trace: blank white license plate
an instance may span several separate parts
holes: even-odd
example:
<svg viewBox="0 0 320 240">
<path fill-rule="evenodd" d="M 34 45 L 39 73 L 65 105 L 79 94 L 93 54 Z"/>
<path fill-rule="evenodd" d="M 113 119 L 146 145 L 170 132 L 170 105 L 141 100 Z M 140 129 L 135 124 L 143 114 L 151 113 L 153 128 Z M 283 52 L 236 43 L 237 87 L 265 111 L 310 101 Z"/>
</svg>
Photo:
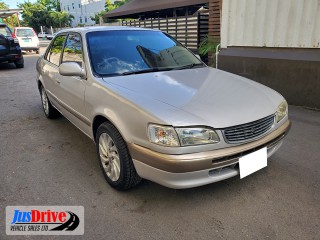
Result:
<svg viewBox="0 0 320 240">
<path fill-rule="evenodd" d="M 240 158 L 239 158 L 240 178 L 241 179 L 263 168 L 267 166 L 267 149 L 266 147 L 259 150 L 249 154 Z"/>
</svg>

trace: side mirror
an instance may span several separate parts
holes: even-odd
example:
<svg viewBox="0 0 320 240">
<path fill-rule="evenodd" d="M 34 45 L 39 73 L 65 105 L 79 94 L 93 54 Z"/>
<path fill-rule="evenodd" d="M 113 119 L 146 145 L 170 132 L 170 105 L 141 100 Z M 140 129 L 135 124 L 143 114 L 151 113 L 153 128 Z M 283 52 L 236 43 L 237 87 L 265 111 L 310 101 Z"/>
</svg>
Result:
<svg viewBox="0 0 320 240">
<path fill-rule="evenodd" d="M 63 62 L 59 67 L 59 73 L 63 76 L 74 76 L 85 77 L 85 71 L 78 63 L 74 62 Z"/>
</svg>

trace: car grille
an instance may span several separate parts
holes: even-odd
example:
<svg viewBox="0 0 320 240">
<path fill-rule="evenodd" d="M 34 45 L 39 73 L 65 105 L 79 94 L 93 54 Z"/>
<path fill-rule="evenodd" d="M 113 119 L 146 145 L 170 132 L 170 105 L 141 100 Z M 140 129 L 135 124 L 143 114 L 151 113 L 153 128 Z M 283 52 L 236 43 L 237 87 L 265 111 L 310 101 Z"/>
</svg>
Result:
<svg viewBox="0 0 320 240">
<path fill-rule="evenodd" d="M 272 127 L 274 123 L 274 118 L 275 120 L 274 114 L 256 121 L 245 124 L 235 126 L 226 128 L 222 131 L 224 135 L 224 137 L 227 143 L 240 143 L 249 141 L 255 139 L 269 131 Z"/>
</svg>

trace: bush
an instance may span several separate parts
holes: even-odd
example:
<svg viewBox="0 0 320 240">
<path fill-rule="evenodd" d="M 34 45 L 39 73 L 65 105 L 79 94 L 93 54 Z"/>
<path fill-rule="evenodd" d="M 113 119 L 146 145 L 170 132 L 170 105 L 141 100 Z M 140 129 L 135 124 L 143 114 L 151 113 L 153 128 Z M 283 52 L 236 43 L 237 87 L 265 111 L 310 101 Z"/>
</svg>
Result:
<svg viewBox="0 0 320 240">
<path fill-rule="evenodd" d="M 217 47 L 220 43 L 219 39 L 216 39 L 210 36 L 206 35 L 207 36 L 203 38 L 199 45 L 199 54 L 202 56 L 209 54 L 209 57 L 211 57 L 211 59 L 209 59 L 210 64 L 209 65 L 213 67 L 215 67 L 216 63 L 216 53 Z"/>
</svg>

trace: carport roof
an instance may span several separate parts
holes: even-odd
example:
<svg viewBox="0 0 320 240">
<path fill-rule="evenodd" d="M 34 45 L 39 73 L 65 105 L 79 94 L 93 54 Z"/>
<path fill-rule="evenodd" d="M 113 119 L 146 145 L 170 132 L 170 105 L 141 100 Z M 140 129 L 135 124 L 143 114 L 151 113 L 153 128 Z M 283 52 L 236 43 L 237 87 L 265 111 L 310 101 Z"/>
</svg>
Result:
<svg viewBox="0 0 320 240">
<path fill-rule="evenodd" d="M 21 9 L 8 9 L 4 10 L 0 10 L 0 18 L 6 18 L 11 16 L 15 14 L 20 12 L 21 11 L 23 10 Z"/>
<path fill-rule="evenodd" d="M 142 13 L 167 9 L 182 7 L 202 4 L 207 3 L 210 1 L 208 0 L 174 0 L 176 1 L 170 0 L 132 0 L 127 3 L 114 10 L 109 12 L 104 15 L 109 18 L 113 18 L 120 17 L 118 18 L 129 17 Z"/>
</svg>

